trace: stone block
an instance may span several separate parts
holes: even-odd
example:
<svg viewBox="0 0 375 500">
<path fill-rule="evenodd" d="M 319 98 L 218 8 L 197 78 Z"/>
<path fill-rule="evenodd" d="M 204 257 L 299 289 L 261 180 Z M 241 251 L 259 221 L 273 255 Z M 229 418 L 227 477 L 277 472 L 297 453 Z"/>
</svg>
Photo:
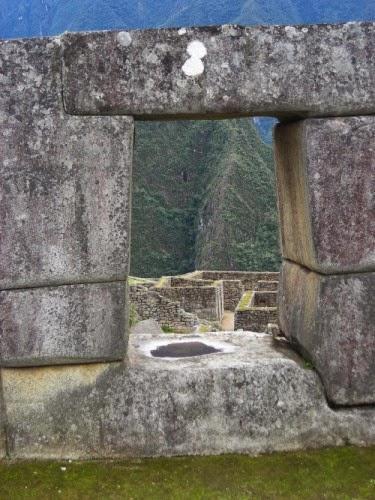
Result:
<svg viewBox="0 0 375 500">
<path fill-rule="evenodd" d="M 130 191 L 133 132 L 133 119 L 129 117 L 110 117 L 70 116 L 64 111 L 62 99 L 60 46 L 57 39 L 17 40 L 0 42 L 0 71 L 3 76 L 0 80 L 0 230 L 1 234 L 0 253 L 0 289 L 73 283 L 125 280 L 128 270 L 129 257 Z"/>
<path fill-rule="evenodd" d="M 150 319 L 142 320 L 136 323 L 131 329 L 131 333 L 136 335 L 143 334 L 155 335 L 156 334 L 162 334 L 163 332 L 159 324 L 155 319 L 151 318 Z"/>
<path fill-rule="evenodd" d="M 330 116 L 352 114 L 369 114 L 375 112 L 375 23 L 357 22 L 338 25 L 266 26 L 243 27 L 226 25 L 217 27 L 64 34 L 62 38 L 63 50 L 63 75 L 65 108 L 72 114 L 125 114 L 156 118 L 168 116 L 193 117 L 256 115 L 274 115 L 280 117 Z"/>
<path fill-rule="evenodd" d="M 13 458 L 102 458 L 237 453 L 257 453 L 347 444 L 369 445 L 375 443 L 375 409 L 334 411 L 327 405 L 319 378 L 313 370 L 304 368 L 298 355 L 289 349 L 277 347 L 269 336 L 219 333 L 189 336 L 202 341 L 223 342 L 235 348 L 233 352 L 211 354 L 198 357 L 171 360 L 147 357 L 145 353 L 156 342 L 180 341 L 188 337 L 168 334 L 154 336 L 130 335 L 129 358 L 126 365 L 119 363 L 21 369 L 3 369 L 4 393 L 7 406 L 9 455 Z"/>
<path fill-rule="evenodd" d="M 278 125 L 275 134 L 275 147 L 282 249 L 284 257 L 321 273 L 361 272 L 375 269 L 375 116 L 307 120 L 287 125 Z"/>
<path fill-rule="evenodd" d="M 126 351 L 125 282 L 73 285 L 0 291 L 0 366 L 33 366 L 91 362 L 123 359 Z"/>
<path fill-rule="evenodd" d="M 284 261 L 282 268 L 279 296 L 279 320 L 280 328 L 288 339 L 293 342 L 305 357 L 310 360 L 321 376 L 329 400 L 336 405 L 358 405 L 375 403 L 375 306 L 374 302 L 375 292 L 375 273 L 367 273 L 327 276 L 316 273 L 291 262 Z"/>
</svg>

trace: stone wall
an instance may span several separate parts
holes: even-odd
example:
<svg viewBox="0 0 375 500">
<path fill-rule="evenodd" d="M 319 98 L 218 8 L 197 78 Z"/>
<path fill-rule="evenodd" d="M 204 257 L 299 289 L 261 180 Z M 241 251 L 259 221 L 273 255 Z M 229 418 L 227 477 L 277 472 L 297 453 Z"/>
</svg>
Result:
<svg viewBox="0 0 375 500">
<path fill-rule="evenodd" d="M 203 283 L 207 280 L 219 280 L 223 281 L 224 303 L 224 310 L 234 311 L 241 297 L 245 290 L 252 290 L 256 289 L 258 281 L 262 280 L 263 286 L 267 289 L 277 289 L 277 282 L 279 273 L 273 272 L 256 272 L 234 271 L 212 271 L 200 270 L 181 276 L 180 281 L 185 279 L 199 283 Z"/>
<path fill-rule="evenodd" d="M 280 329 L 295 346 L 319 371 L 331 403 L 338 405 L 375 404 L 375 309 L 374 305 L 375 287 L 375 158 L 375 116 L 352 116 L 334 118 L 301 120 L 291 124 L 277 125 L 275 132 L 275 153 L 283 261 L 280 285 Z"/>
<path fill-rule="evenodd" d="M 218 280 L 223 281 L 224 306 L 224 310 L 228 310 L 233 311 L 238 303 L 244 291 L 244 287 L 241 280 L 232 280 L 222 279 L 221 277 L 212 279 L 203 279 L 202 276 L 206 271 L 196 271 L 198 272 L 186 274 L 182 276 L 170 277 L 170 283 L 172 287 L 179 287 L 192 286 L 194 287 L 211 286 Z M 218 276 L 223 273 L 217 273 Z"/>
<path fill-rule="evenodd" d="M 275 280 L 276 281 L 271 281 L 259 280 L 256 285 L 255 288 L 255 290 L 264 291 L 277 291 L 278 289 L 279 282 Z"/>
<path fill-rule="evenodd" d="M 211 286 L 215 285 L 213 280 L 193 279 L 185 277 L 175 276 L 170 276 L 169 279 L 169 286 L 174 287 L 204 287 Z"/>
<path fill-rule="evenodd" d="M 240 280 L 245 290 L 254 290 L 258 281 L 277 281 L 279 278 L 279 272 L 256 272 L 234 271 L 202 271 L 202 279 L 221 280 Z"/>
<path fill-rule="evenodd" d="M 298 355 L 288 348 L 276 349 L 271 336 L 258 337 L 237 333 L 227 333 L 194 335 L 193 339 L 204 342 L 208 339 L 214 342 L 221 341 L 235 348 L 233 352 L 200 357 L 169 360 L 146 357 L 143 348 L 156 340 L 148 335 L 131 335 L 126 363 L 108 363 L 21 369 L 3 369 L 3 383 L 7 412 L 7 425 L 9 457 L 13 459 L 81 459 L 184 455 L 207 455 L 229 453 L 257 454 L 299 449 L 344 445 L 375 444 L 375 408 L 336 410 L 327 404 L 320 379 L 314 370 L 306 369 Z M 161 341 L 181 341 L 186 335 L 164 334 L 155 338 Z M 62 474 L 74 474 L 74 463 L 70 471 Z"/>
<path fill-rule="evenodd" d="M 223 280 L 224 306 L 224 310 L 234 311 L 240 299 L 243 294 L 245 289 L 241 281 L 242 280 Z"/>
<path fill-rule="evenodd" d="M 278 323 L 278 310 L 276 305 L 277 297 L 277 292 L 267 292 L 255 291 L 251 293 L 245 293 L 235 311 L 234 322 L 234 330 L 242 329 L 245 331 L 266 332 L 268 323 Z"/>
<path fill-rule="evenodd" d="M 140 319 L 144 320 L 152 318 L 156 320 L 160 325 L 174 328 L 174 327 L 192 330 L 198 325 L 199 321 L 196 315 L 185 311 L 181 307 L 179 302 L 173 301 L 160 294 L 154 289 L 151 290 L 146 287 L 139 285 L 129 286 L 129 295 L 130 303 L 133 304 Z"/>
<path fill-rule="evenodd" d="M 276 307 L 277 305 L 277 292 L 273 291 L 259 291 L 255 290 L 253 295 L 251 305 L 253 307 Z"/>
<path fill-rule="evenodd" d="M 223 318 L 224 309 L 223 283 L 219 281 L 210 286 L 181 286 L 173 287 L 163 286 L 156 289 L 159 294 L 169 299 L 170 300 L 178 302 L 185 311 L 194 313 L 200 318 L 215 321 L 219 321 Z"/>
<path fill-rule="evenodd" d="M 62 100 L 61 61 L 61 44 L 58 39 L 46 37 L 38 39 L 0 41 L 0 65 L 5 77 L 0 79 L 0 194 L 2 214 L 0 218 L 0 366 L 31 366 L 51 364 L 76 363 L 123 359 L 126 353 L 126 284 L 129 260 L 130 198 L 134 119 L 128 116 L 73 116 L 66 113 Z"/>
<path fill-rule="evenodd" d="M 254 308 L 256 307 L 245 310 L 239 311 L 235 310 L 234 330 L 240 330 L 266 333 L 268 323 L 277 323 L 278 320 L 277 309 L 276 307 L 272 308 Z"/>
</svg>

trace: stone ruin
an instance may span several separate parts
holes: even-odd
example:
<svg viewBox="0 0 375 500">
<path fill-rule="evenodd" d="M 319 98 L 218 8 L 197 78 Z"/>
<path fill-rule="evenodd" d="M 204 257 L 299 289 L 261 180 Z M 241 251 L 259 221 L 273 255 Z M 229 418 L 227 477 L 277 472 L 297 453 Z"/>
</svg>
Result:
<svg viewBox="0 0 375 500">
<path fill-rule="evenodd" d="M 143 280 L 143 283 L 135 282 L 130 282 L 130 301 L 140 320 L 155 319 L 160 325 L 178 332 L 195 331 L 200 323 L 219 329 L 225 311 L 234 313 L 234 330 L 265 332 L 269 323 L 277 323 L 277 306 L 276 301 L 279 273 L 275 272 L 214 271 L 207 271 L 201 270 L 177 276 L 164 276 L 158 280 Z M 250 294 L 252 298 L 245 307 L 244 302 Z"/>
<path fill-rule="evenodd" d="M 0 258 L 0 456 L 31 458 L 146 456 L 235 452 L 250 453 L 352 443 L 362 445 L 375 443 L 375 339 L 374 321 L 375 255 L 374 169 L 375 163 L 375 23 L 350 23 L 339 25 L 244 27 L 235 26 L 90 33 L 67 33 L 60 37 L 0 41 L 0 195 L 1 199 Z M 268 115 L 280 118 L 274 137 L 283 260 L 278 301 L 280 329 L 308 364 L 294 350 L 263 335 L 209 334 L 209 342 L 227 346 L 227 350 L 201 356 L 171 359 L 147 355 L 166 339 L 127 335 L 131 181 L 134 120 L 221 118 Z"/>
</svg>

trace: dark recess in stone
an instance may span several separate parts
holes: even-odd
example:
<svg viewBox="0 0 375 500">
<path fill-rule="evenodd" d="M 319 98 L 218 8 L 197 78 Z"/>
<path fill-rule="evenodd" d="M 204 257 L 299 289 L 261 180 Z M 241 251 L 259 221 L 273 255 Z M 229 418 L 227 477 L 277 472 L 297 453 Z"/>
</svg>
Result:
<svg viewBox="0 0 375 500">
<path fill-rule="evenodd" d="M 194 342 L 172 343 L 162 346 L 160 346 L 156 349 L 151 351 L 152 356 L 157 357 L 169 357 L 173 358 L 197 356 L 214 353 L 221 352 L 221 350 L 205 344 L 201 342 L 192 341 Z"/>
</svg>

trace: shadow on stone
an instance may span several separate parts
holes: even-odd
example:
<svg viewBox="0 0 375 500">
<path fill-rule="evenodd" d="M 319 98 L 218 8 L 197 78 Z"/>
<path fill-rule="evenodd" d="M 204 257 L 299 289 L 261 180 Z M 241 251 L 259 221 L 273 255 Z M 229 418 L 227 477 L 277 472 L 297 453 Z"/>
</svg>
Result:
<svg viewBox="0 0 375 500">
<path fill-rule="evenodd" d="M 173 358 L 188 357 L 197 356 L 221 352 L 221 349 L 217 349 L 213 347 L 200 342 L 192 341 L 194 342 L 187 342 L 171 343 L 163 346 L 159 346 L 158 348 L 151 351 L 151 355 L 154 357 L 166 357 Z"/>
</svg>

